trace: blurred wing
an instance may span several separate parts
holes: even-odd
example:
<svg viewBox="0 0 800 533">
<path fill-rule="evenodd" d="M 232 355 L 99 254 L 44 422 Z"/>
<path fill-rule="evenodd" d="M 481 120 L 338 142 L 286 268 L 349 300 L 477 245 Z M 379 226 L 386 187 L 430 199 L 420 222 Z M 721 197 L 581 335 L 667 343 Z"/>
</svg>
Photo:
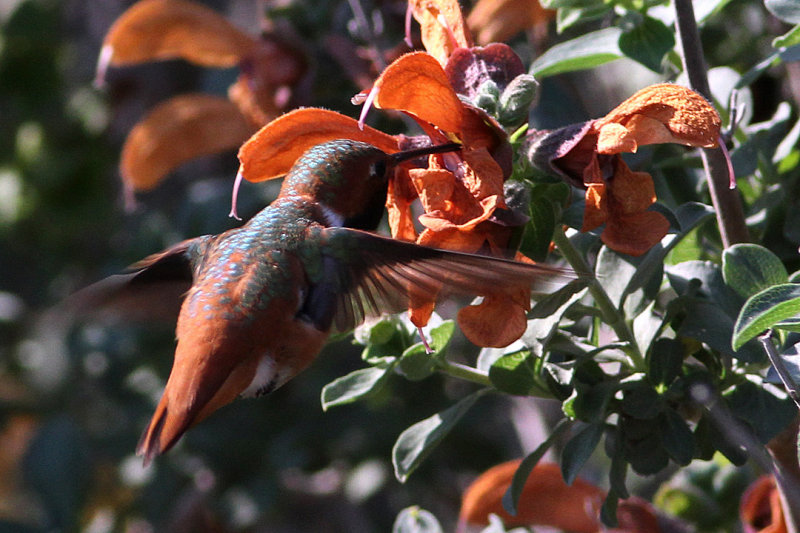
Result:
<svg viewBox="0 0 800 533">
<path fill-rule="evenodd" d="M 551 292 L 577 276 L 572 270 L 524 263 L 503 259 L 431 248 L 392 239 L 361 231 L 336 227 L 323 230 L 322 249 L 325 278 L 315 291 L 318 298 L 326 304 L 316 307 L 324 318 L 334 325 L 338 331 L 346 331 L 360 324 L 366 317 L 405 311 L 411 302 L 423 303 L 453 296 L 487 296 L 509 293 L 522 287 L 544 292 Z"/>
<path fill-rule="evenodd" d="M 89 316 L 108 320 L 161 321 L 173 322 L 177 320 L 183 297 L 193 282 L 194 272 L 201 255 L 201 251 L 209 237 L 205 236 L 184 241 L 156 254 L 150 256 L 136 263 L 129 268 L 129 273 L 111 276 L 79 291 L 70 297 L 66 303 L 67 309 L 70 313 L 80 316 Z"/>
</svg>

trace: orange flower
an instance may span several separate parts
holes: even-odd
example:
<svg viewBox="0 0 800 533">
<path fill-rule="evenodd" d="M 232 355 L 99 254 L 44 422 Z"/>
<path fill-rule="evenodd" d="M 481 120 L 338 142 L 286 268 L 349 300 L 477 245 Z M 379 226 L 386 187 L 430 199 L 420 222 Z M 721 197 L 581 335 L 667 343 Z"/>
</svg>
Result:
<svg viewBox="0 0 800 533">
<path fill-rule="evenodd" d="M 539 462 L 530 474 L 521 493 L 516 516 L 511 516 L 503 507 L 502 500 L 521 461 L 513 460 L 493 467 L 481 474 L 464 492 L 459 519 L 459 531 L 464 531 L 468 525 L 484 526 L 489 524 L 489 514 L 496 514 L 502 519 L 506 527 L 529 526 L 547 526 L 579 533 L 595 533 L 608 530 L 602 524 L 599 517 L 600 507 L 606 495 L 603 490 L 579 478 L 575 479 L 571 485 L 564 483 L 559 465 Z M 617 512 L 618 528 L 610 531 L 621 533 L 656 533 L 660 531 L 655 513 L 651 505 L 639 499 L 631 498 L 619 502 Z"/>
<path fill-rule="evenodd" d="M 740 505 L 740 516 L 746 533 L 787 533 L 788 530 L 779 493 L 773 475 L 763 475 L 750 485 L 742 498 Z"/>
<path fill-rule="evenodd" d="M 428 168 L 399 169 L 390 181 L 387 202 L 391 230 L 394 237 L 426 245 L 469 252 L 483 251 L 505 257 L 512 226 L 521 224 L 520 217 L 512 215 L 505 205 L 503 184 L 511 169 L 511 150 L 505 131 L 490 115 L 459 97 L 473 98 L 484 83 L 489 82 L 501 90 L 524 71 L 522 63 L 509 47 L 499 43 L 485 48 L 463 49 L 470 42 L 456 2 L 410 2 L 414 15 L 423 21 L 423 35 L 430 35 L 429 46 L 437 53 L 413 52 L 400 57 L 385 69 L 368 92 L 359 96 L 366 106 L 401 111 L 413 117 L 433 143 L 456 142 L 462 143 L 462 152 L 430 155 Z M 273 121 L 258 132 L 240 150 L 240 176 L 249 181 L 259 181 L 282 175 L 305 149 L 329 139 L 348 138 L 369 142 L 388 152 L 406 149 L 420 142 L 414 138 L 387 135 L 334 112 L 317 109 L 300 109 Z M 458 316 L 466 337 L 479 346 L 506 346 L 521 336 L 526 327 L 525 313 L 530 304 L 529 288 L 515 288 L 513 293 L 486 298 L 480 306 L 467 307 Z M 418 328 L 426 324 L 433 309 L 432 301 L 412 301 L 411 320 Z M 410 205 L 419 198 L 425 213 L 418 218 L 424 229 L 418 236 Z"/>
<path fill-rule="evenodd" d="M 134 192 L 152 189 L 170 172 L 186 161 L 202 156 L 237 148 L 259 127 L 276 116 L 290 104 L 291 87 L 303 76 L 306 68 L 305 59 L 276 35 L 265 34 L 257 39 L 243 33 L 214 11 L 202 5 L 185 0 L 142 0 L 132 6 L 117 19 L 105 38 L 98 63 L 96 84 L 103 85 L 107 67 L 131 65 L 151 61 L 179 58 L 201 66 L 223 68 L 240 66 L 240 77 L 229 89 L 228 99 L 200 94 L 182 95 L 166 101 L 154 109 L 132 130 L 124 145 L 120 168 L 129 206 Z"/>
<path fill-rule="evenodd" d="M 555 17 L 556 11 L 543 8 L 538 0 L 479 0 L 471 11 L 467 21 L 469 26 L 476 34 L 478 44 L 485 44 L 496 41 L 505 41 L 513 37 L 518 33 L 525 30 L 532 30 L 534 34 L 545 35 L 548 22 Z"/>
<path fill-rule="evenodd" d="M 643 254 L 662 239 L 669 229 L 669 221 L 660 213 L 648 210 L 656 199 L 652 177 L 646 172 L 632 172 L 619 155 L 623 152 L 635 152 L 639 146 L 661 143 L 675 143 L 698 147 L 715 147 L 719 136 L 720 120 L 716 111 L 704 98 L 687 88 L 672 84 L 658 84 L 643 89 L 626 100 L 603 118 L 550 131 L 531 132 L 528 156 L 537 166 L 552 171 L 570 183 L 587 191 L 582 231 L 589 231 L 606 224 L 600 238 L 608 247 L 620 252 L 636 256 Z"/>
</svg>

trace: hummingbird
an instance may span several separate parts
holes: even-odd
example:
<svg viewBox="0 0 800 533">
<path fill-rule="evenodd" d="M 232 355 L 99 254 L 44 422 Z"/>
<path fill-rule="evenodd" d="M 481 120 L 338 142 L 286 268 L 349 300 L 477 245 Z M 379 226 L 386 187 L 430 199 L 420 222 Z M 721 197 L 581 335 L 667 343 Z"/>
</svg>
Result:
<svg viewBox="0 0 800 533">
<path fill-rule="evenodd" d="M 374 234 L 383 215 L 389 178 L 399 164 L 425 155 L 459 150 L 459 144 L 436 145 L 389 154 L 369 144 L 351 140 L 335 140 L 308 148 L 286 175 L 276 199 L 242 226 L 216 235 L 206 235 L 186 240 L 134 264 L 128 274 L 117 277 L 101 290 L 140 291 L 149 286 L 178 286 L 183 295 L 176 328 L 177 343 L 173 366 L 161 399 L 136 448 L 146 465 L 173 446 L 187 430 L 238 397 L 262 396 L 280 387 L 311 364 L 333 331 L 345 332 L 360 324 L 367 317 L 404 311 L 413 297 L 488 296 L 570 274 L 565 269 L 431 248 Z M 177 292 L 159 292 L 166 298 Z"/>
</svg>

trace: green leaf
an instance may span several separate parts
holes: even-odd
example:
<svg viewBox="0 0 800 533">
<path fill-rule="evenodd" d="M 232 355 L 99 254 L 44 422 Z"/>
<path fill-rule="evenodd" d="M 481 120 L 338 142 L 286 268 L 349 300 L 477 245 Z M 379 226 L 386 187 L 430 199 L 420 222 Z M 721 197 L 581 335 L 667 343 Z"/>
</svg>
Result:
<svg viewBox="0 0 800 533">
<path fill-rule="evenodd" d="M 579 8 L 589 7 L 601 3 L 597 0 L 542 0 L 541 5 L 548 9 Z"/>
<path fill-rule="evenodd" d="M 441 357 L 445 352 L 450 342 L 455 331 L 455 321 L 451 320 L 447 320 L 430 331 L 431 341 L 431 348 L 435 351 L 437 356 Z"/>
<path fill-rule="evenodd" d="M 663 22 L 645 15 L 634 25 L 629 28 L 624 29 L 619 38 L 619 48 L 623 53 L 651 70 L 660 73 L 663 58 L 665 54 L 674 48 L 675 40 L 673 33 Z"/>
<path fill-rule="evenodd" d="M 648 358 L 648 377 L 655 385 L 664 387 L 669 385 L 677 378 L 681 371 L 684 355 L 684 348 L 681 342 L 674 339 L 664 338 L 660 338 L 653 345 Z"/>
<path fill-rule="evenodd" d="M 782 430 L 787 427 L 797 413 L 797 409 L 793 402 L 787 398 L 779 398 L 769 390 L 749 381 L 745 381 L 728 391 L 723 395 L 734 415 L 752 428 L 762 444 L 765 444 Z"/>
<path fill-rule="evenodd" d="M 421 342 L 413 345 L 404 351 L 398 363 L 397 369 L 403 376 L 412 381 L 419 381 L 429 377 L 436 371 L 436 359 L 434 354 L 427 352 L 425 347 Z"/>
<path fill-rule="evenodd" d="M 693 202 L 688 202 L 678 207 L 673 214 L 680 227 L 678 233 L 669 235 L 649 250 L 644 256 L 632 263 L 636 268 L 635 272 L 630 277 L 620 296 L 623 301 L 629 295 L 641 288 L 647 288 L 656 276 L 660 282 L 663 272 L 664 261 L 667 254 L 673 249 L 694 229 L 714 216 L 714 209 L 704 204 Z"/>
<path fill-rule="evenodd" d="M 641 420 L 624 416 L 621 421 L 623 432 L 625 457 L 629 462 L 633 470 L 642 475 L 651 475 L 659 472 L 669 464 L 669 457 L 661 441 L 659 423 L 657 419 Z"/>
<path fill-rule="evenodd" d="M 542 318 L 534 319 L 529 320 L 527 329 L 522 338 L 523 343 L 537 356 L 541 356 L 545 350 L 544 346 L 552 337 L 562 317 L 571 306 L 581 299 L 587 288 L 572 295 L 572 296 L 550 315 Z"/>
<path fill-rule="evenodd" d="M 563 305 L 571 299 L 573 295 L 581 291 L 589 284 L 590 280 L 586 278 L 580 278 L 571 281 L 556 291 L 539 298 L 529 313 L 529 318 L 533 319 L 546 318 L 551 316 L 557 312 Z"/>
<path fill-rule="evenodd" d="M 718 305 L 721 310 L 732 319 L 737 316 L 743 303 L 741 298 L 724 281 L 719 265 L 706 261 L 687 261 L 682 263 L 667 267 L 666 274 L 670 284 L 678 294 L 689 294 L 692 280 L 697 280 L 701 282 L 700 290 L 691 292 L 703 297 Z"/>
<path fill-rule="evenodd" d="M 612 8 L 610 5 L 603 3 L 589 7 L 567 8 L 562 8 L 558 10 L 556 21 L 556 31 L 560 34 L 571 27 L 578 24 L 600 19 L 606 16 Z"/>
<path fill-rule="evenodd" d="M 618 59 L 623 56 L 618 43 L 622 31 L 614 26 L 586 34 L 566 42 L 555 45 L 535 60 L 530 69 L 530 73 L 539 79 L 561 73 L 592 68 L 605 63 Z"/>
<path fill-rule="evenodd" d="M 745 130 L 748 138 L 731 151 L 731 160 L 734 166 L 736 178 L 746 177 L 758 170 L 759 160 L 772 161 L 774 153 L 785 137 L 789 129 L 792 116 L 791 106 L 786 102 L 781 102 L 771 117 L 766 121 L 748 126 Z"/>
<path fill-rule="evenodd" d="M 726 314 L 721 312 L 718 306 L 710 302 L 696 300 L 686 305 L 686 317 L 678 330 L 679 336 L 692 338 L 705 343 L 718 352 L 729 354 L 744 362 L 759 362 L 764 360 L 765 354 L 755 341 L 749 344 L 742 343 L 735 346 L 731 349 L 731 340 L 734 330 L 734 320 Z"/>
<path fill-rule="evenodd" d="M 398 324 L 394 318 L 388 318 L 390 319 L 381 320 L 372 325 L 369 329 L 365 341 L 369 344 L 386 344 L 390 342 L 397 331 Z"/>
<path fill-rule="evenodd" d="M 631 279 L 635 273 L 640 259 L 618 253 L 603 245 L 598 254 L 595 267 L 595 275 L 617 309 L 621 307 L 627 294 L 626 290 Z"/>
<path fill-rule="evenodd" d="M 538 197 L 534 197 L 530 203 L 529 208 L 530 222 L 526 225 L 521 246 L 521 251 L 526 255 L 535 261 L 544 261 L 549 253 L 549 249 L 552 239 L 556 221 L 552 203 L 548 198 Z"/>
<path fill-rule="evenodd" d="M 489 369 L 489 377 L 495 387 L 508 394 L 525 396 L 530 394 L 537 389 L 537 380 L 536 357 L 528 349 L 501 356 Z"/>
<path fill-rule="evenodd" d="M 630 416 L 639 419 L 651 419 L 657 416 L 661 408 L 660 396 L 654 389 L 649 386 L 644 384 L 629 390 L 625 390 L 621 405 L 621 411 Z"/>
<path fill-rule="evenodd" d="M 764 247 L 753 244 L 736 244 L 723 251 L 722 260 L 722 272 L 725 283 L 745 299 L 773 285 L 784 284 L 788 282 L 788 274 L 781 260 L 773 253 Z"/>
<path fill-rule="evenodd" d="M 770 287 L 754 295 L 746 301 L 735 324 L 732 345 L 734 349 L 740 348 L 744 343 L 784 320 L 800 315 L 800 285 L 788 283 Z"/>
<path fill-rule="evenodd" d="M 765 0 L 765 6 L 774 16 L 787 23 L 796 24 L 800 23 L 800 3 L 796 0 Z"/>
<path fill-rule="evenodd" d="M 562 450 L 561 461 L 562 476 L 567 484 L 570 486 L 577 476 L 580 470 L 589 458 L 599 443 L 604 431 L 604 423 L 589 424 L 567 442 Z"/>
<path fill-rule="evenodd" d="M 392 450 L 392 457 L 396 478 L 404 483 L 412 473 L 452 429 L 458 421 L 472 406 L 479 397 L 486 393 L 488 389 L 483 389 L 464 398 L 449 408 L 417 423 L 406 429 L 398 438 Z"/>
<path fill-rule="evenodd" d="M 614 394 L 617 386 L 614 382 L 605 382 L 590 386 L 577 384 L 573 390 L 571 395 L 563 402 L 562 409 L 567 416 L 586 422 L 601 422 L 607 416 L 606 409 L 611 398 Z"/>
<path fill-rule="evenodd" d="M 661 434 L 661 441 L 666 451 L 674 461 L 680 465 L 685 466 L 692 462 L 695 451 L 693 434 L 691 430 L 684 420 L 675 410 L 668 408 L 662 414 L 659 418 L 662 422 L 659 426 Z"/>
<path fill-rule="evenodd" d="M 413 506 L 404 509 L 399 513 L 395 521 L 392 529 L 392 533 L 443 533 L 442 528 L 436 517 L 432 513 L 417 506 Z"/>
<path fill-rule="evenodd" d="M 324 386 L 321 393 L 322 410 L 326 411 L 331 407 L 352 403 L 365 397 L 377 390 L 383 385 L 394 365 L 390 365 L 383 367 L 372 367 L 360 369 L 338 378 Z"/>
<path fill-rule="evenodd" d="M 786 33 L 780 36 L 775 38 L 772 42 L 772 46 L 777 49 L 789 47 L 800 44 L 800 23 Z"/>
<path fill-rule="evenodd" d="M 796 384 L 800 384 L 800 343 L 787 347 L 779 356 L 785 370 L 787 371 L 792 382 Z M 768 372 L 767 376 L 764 380 L 774 383 L 782 383 L 781 379 L 774 367 L 771 367 Z"/>
<path fill-rule="evenodd" d="M 653 300 L 648 305 L 645 310 L 636 317 L 633 322 L 633 332 L 637 345 L 643 353 L 647 353 L 651 345 L 664 326 L 664 318 L 654 312 L 657 301 Z"/>
<path fill-rule="evenodd" d="M 568 419 L 562 418 L 552 430 L 549 435 L 537 448 L 522 460 L 513 477 L 510 486 L 504 494 L 502 500 L 503 506 L 507 512 L 513 516 L 516 516 L 518 503 L 528 478 L 536 465 L 557 439 L 559 439 L 566 429 L 570 427 L 571 423 Z"/>
</svg>

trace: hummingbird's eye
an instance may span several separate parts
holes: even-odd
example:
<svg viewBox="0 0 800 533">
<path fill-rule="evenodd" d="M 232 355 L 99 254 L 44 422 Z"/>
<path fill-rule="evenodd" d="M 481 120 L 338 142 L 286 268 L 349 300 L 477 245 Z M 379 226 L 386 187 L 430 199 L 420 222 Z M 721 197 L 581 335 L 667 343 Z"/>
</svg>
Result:
<svg viewBox="0 0 800 533">
<path fill-rule="evenodd" d="M 387 167 L 385 160 L 379 160 L 374 162 L 370 165 L 369 172 L 370 177 L 373 178 L 382 179 L 386 175 Z"/>
</svg>

